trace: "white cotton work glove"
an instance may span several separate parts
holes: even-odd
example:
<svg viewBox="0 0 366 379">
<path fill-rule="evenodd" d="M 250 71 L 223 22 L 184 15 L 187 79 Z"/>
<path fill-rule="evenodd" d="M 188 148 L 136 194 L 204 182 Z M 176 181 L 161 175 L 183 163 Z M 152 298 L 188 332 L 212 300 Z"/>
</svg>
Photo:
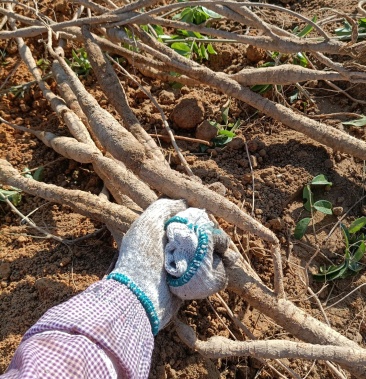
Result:
<svg viewBox="0 0 366 379">
<path fill-rule="evenodd" d="M 132 292 L 136 295 L 144 307 L 146 311 L 152 326 L 152 330 L 154 335 L 165 326 L 177 312 L 182 301 L 171 292 L 167 283 L 167 274 L 164 268 L 164 250 L 167 240 L 164 227 L 167 220 L 187 208 L 186 203 L 182 200 L 159 199 L 147 208 L 143 213 L 131 226 L 122 241 L 118 260 L 113 271 L 108 275 L 107 279 L 114 279 L 128 286 Z"/>
<path fill-rule="evenodd" d="M 220 229 L 215 228 L 213 224 L 204 210 L 196 208 L 189 208 L 177 214 L 167 221 L 165 226 L 168 240 L 165 250 L 165 268 L 168 274 L 168 282 L 171 292 L 183 300 L 197 299 L 201 299 L 213 294 L 225 288 L 227 284 L 227 278 L 223 261 L 222 260 L 224 254 L 227 250 L 231 239 Z"/>
</svg>

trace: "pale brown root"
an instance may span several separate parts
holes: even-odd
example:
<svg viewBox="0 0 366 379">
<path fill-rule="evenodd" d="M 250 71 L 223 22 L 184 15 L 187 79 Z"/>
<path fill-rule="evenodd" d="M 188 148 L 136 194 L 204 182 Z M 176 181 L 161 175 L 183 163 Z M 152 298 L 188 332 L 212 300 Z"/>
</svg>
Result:
<svg viewBox="0 0 366 379">
<path fill-rule="evenodd" d="M 92 163 L 98 172 L 103 172 L 103 175 L 106 179 L 107 183 L 111 183 L 113 187 L 117 188 L 135 202 L 134 209 L 138 203 L 144 209 L 157 199 L 156 194 L 144 183 L 137 178 L 131 171 L 127 170 L 123 163 L 116 161 L 110 158 L 105 157 L 97 150 L 91 146 L 84 143 L 78 142 L 74 139 L 69 137 L 58 137 L 51 133 L 47 132 L 33 132 L 46 145 L 53 148 L 57 153 L 81 163 Z"/>
<path fill-rule="evenodd" d="M 205 341 L 200 340 L 196 338 L 194 330 L 189 326 L 176 319 L 175 323 L 177 332 L 181 339 L 191 348 L 196 350 L 206 357 L 214 359 L 231 357 L 250 356 L 269 359 L 290 358 L 331 360 L 340 364 L 351 364 L 366 368 L 366 351 L 359 348 L 343 347 L 331 345 L 320 345 L 282 340 L 252 341 L 233 341 L 221 336 L 214 336 Z"/>
<path fill-rule="evenodd" d="M 303 67 L 290 64 L 284 64 L 279 66 L 263 68 L 246 68 L 234 74 L 228 76 L 244 86 L 250 86 L 260 84 L 268 84 L 289 85 L 297 82 L 301 82 L 313 80 L 347 80 L 351 82 L 366 82 L 366 74 L 364 73 L 350 72 L 352 71 L 347 72 L 347 79 L 342 75 L 337 72 L 331 71 L 325 71 L 308 69 Z"/>
<path fill-rule="evenodd" d="M 98 196 L 78 190 L 67 190 L 61 187 L 36 181 L 22 176 L 6 160 L 0 160 L 0 182 L 4 185 L 9 185 L 18 188 L 23 191 L 32 195 L 41 197 L 49 201 L 55 202 L 69 207 L 76 212 L 95 220 L 105 223 L 112 232 L 120 238 L 116 240 L 119 243 L 123 235 L 128 229 L 131 223 L 137 218 L 137 214 L 126 207 L 116 204 L 101 200 Z"/>
<path fill-rule="evenodd" d="M 314 344 L 328 345 L 345 346 L 355 349 L 361 349 L 356 343 L 348 339 L 330 327 L 314 318 L 304 311 L 295 306 L 292 302 L 284 299 L 280 299 L 262 283 L 252 275 L 242 260 L 238 260 L 237 262 L 226 270 L 229 280 L 228 289 L 236 293 L 244 299 L 251 305 L 264 314 L 271 318 L 279 325 L 294 336 L 306 342 Z M 366 367 L 352 367 L 345 364 L 341 365 L 358 378 L 365 378 L 366 372 Z"/>
<path fill-rule="evenodd" d="M 119 79 L 108 60 L 105 59 L 101 50 L 94 40 L 86 25 L 82 29 L 85 47 L 88 53 L 88 57 L 93 68 L 93 70 L 103 91 L 112 105 L 123 119 L 125 128 L 131 132 L 141 144 L 145 148 L 145 152 L 149 158 L 157 159 L 162 164 L 167 164 L 164 156 L 155 142 L 143 128 L 136 117 L 130 109 L 125 92 L 119 80 Z"/>
</svg>

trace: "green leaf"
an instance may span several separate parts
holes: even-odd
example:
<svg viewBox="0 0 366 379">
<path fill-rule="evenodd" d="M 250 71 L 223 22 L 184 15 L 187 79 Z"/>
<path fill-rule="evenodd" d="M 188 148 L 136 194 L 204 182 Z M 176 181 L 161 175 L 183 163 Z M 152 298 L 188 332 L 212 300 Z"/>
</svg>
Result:
<svg viewBox="0 0 366 379">
<path fill-rule="evenodd" d="M 213 55 L 217 55 L 217 53 L 213 47 L 212 44 L 208 44 L 207 46 L 207 50 L 209 54 Z"/>
<path fill-rule="evenodd" d="M 312 180 L 310 184 L 313 185 L 325 185 L 332 186 L 333 183 L 328 181 L 325 175 L 321 174 L 316 176 L 312 179 Z"/>
<path fill-rule="evenodd" d="M 352 271 L 353 272 L 348 272 L 348 274 L 347 276 L 353 275 L 359 272 L 363 267 L 363 265 L 358 262 L 352 262 L 348 264 L 348 269 Z"/>
<path fill-rule="evenodd" d="M 305 200 L 304 207 L 306 210 L 310 212 L 313 204 L 313 195 L 309 185 L 305 185 L 303 191 L 303 199 Z"/>
<path fill-rule="evenodd" d="M 343 263 L 337 266 L 331 266 L 327 269 L 322 269 L 323 272 L 318 274 L 314 274 L 312 275 L 314 280 L 317 281 L 329 281 L 334 280 L 338 278 L 340 278 L 344 275 L 348 268 L 348 266 L 345 261 Z"/>
<path fill-rule="evenodd" d="M 10 201 L 16 206 L 21 202 L 21 195 L 19 191 L 15 190 L 6 190 L 0 189 L 0 201 L 5 201 L 6 198 Z"/>
<path fill-rule="evenodd" d="M 190 46 L 186 43 L 182 42 L 176 42 L 172 44 L 171 43 L 171 48 L 175 50 L 179 54 L 184 56 L 189 55 L 191 54 L 191 50 Z"/>
<path fill-rule="evenodd" d="M 309 24 L 307 24 L 301 31 L 296 33 L 298 37 L 304 37 L 308 34 L 313 30 L 313 26 Z M 317 20 L 317 16 L 314 16 L 312 19 L 313 22 L 315 23 Z"/>
<path fill-rule="evenodd" d="M 350 250 L 349 249 L 350 234 L 349 231 L 345 225 L 341 223 L 340 225 L 342 233 L 345 239 L 346 251 Z"/>
<path fill-rule="evenodd" d="M 354 262 L 359 262 L 362 258 L 364 255 L 366 250 L 366 246 L 364 242 L 365 241 L 361 241 L 361 243 L 354 255 L 352 256 L 351 260 L 352 264 Z"/>
<path fill-rule="evenodd" d="M 29 168 L 24 168 L 21 174 L 26 178 L 32 179 L 33 177 L 31 171 L 30 172 Z"/>
<path fill-rule="evenodd" d="M 40 182 L 44 180 L 43 179 L 44 168 L 45 167 L 41 166 L 37 168 L 33 175 L 33 179 Z"/>
<path fill-rule="evenodd" d="M 222 135 L 220 135 L 216 137 L 210 142 L 213 142 L 215 146 L 223 146 L 230 142 L 233 138 L 228 136 Z"/>
<path fill-rule="evenodd" d="M 305 235 L 306 231 L 307 228 L 311 220 L 311 218 L 302 218 L 297 224 L 294 231 L 294 238 L 296 239 L 300 239 Z"/>
<path fill-rule="evenodd" d="M 255 85 L 249 88 L 251 89 L 251 90 L 260 94 L 261 94 L 266 92 L 272 88 L 272 84 L 262 84 L 258 85 Z"/>
<path fill-rule="evenodd" d="M 299 98 L 299 90 L 296 89 L 294 93 L 292 95 L 288 96 L 288 99 L 291 105 L 293 103 Z"/>
<path fill-rule="evenodd" d="M 203 58 L 207 60 L 208 60 L 209 56 L 208 58 L 208 54 L 204 45 L 205 44 L 201 44 L 200 49 L 202 58 Z"/>
<path fill-rule="evenodd" d="M 314 203 L 313 206 L 316 210 L 325 214 L 333 214 L 332 209 L 332 203 L 326 200 L 319 200 Z"/>
<path fill-rule="evenodd" d="M 308 65 L 308 60 L 304 54 L 300 52 L 298 53 L 296 53 L 293 59 L 294 63 L 295 64 L 299 65 L 303 67 L 307 67 Z"/>
<path fill-rule="evenodd" d="M 216 18 L 218 19 L 222 17 L 221 15 L 203 6 L 201 6 L 201 9 L 211 18 Z"/>
<path fill-rule="evenodd" d="M 218 131 L 218 135 L 223 135 L 228 137 L 232 137 L 232 138 L 236 136 L 236 134 L 231 131 L 224 129 L 222 129 Z"/>
<path fill-rule="evenodd" d="M 361 127 L 366 126 L 366 116 L 362 115 L 362 117 L 358 119 L 353 120 L 345 122 L 342 122 L 343 125 L 350 125 L 358 127 Z"/>
<path fill-rule="evenodd" d="M 361 230 L 366 224 L 366 217 L 360 217 L 351 223 L 350 227 L 348 229 L 350 234 L 356 233 L 357 232 Z"/>
</svg>

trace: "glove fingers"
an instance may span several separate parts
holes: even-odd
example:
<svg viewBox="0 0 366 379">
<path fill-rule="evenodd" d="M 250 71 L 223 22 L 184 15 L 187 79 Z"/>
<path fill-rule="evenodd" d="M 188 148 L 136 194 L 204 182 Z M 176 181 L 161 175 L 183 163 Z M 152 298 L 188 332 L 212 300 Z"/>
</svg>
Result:
<svg viewBox="0 0 366 379">
<path fill-rule="evenodd" d="M 212 238 L 214 246 L 214 252 L 218 254 L 219 255 L 223 255 L 226 251 L 228 248 L 230 244 L 230 238 L 225 232 L 220 229 L 217 229 L 213 231 Z"/>
<path fill-rule="evenodd" d="M 206 259 L 204 260 L 194 276 L 185 284 L 178 287 L 169 286 L 170 291 L 178 297 L 184 300 L 201 299 L 205 298 L 224 289 L 227 284 L 227 278 L 224 265 L 220 257 L 214 254 L 212 259 Z"/>
</svg>

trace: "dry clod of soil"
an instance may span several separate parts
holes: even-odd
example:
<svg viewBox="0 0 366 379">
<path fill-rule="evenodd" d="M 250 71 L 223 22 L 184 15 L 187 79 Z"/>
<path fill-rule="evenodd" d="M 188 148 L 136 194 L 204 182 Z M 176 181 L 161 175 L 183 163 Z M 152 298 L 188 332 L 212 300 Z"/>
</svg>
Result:
<svg viewBox="0 0 366 379">
<path fill-rule="evenodd" d="M 10 264 L 9 262 L 4 262 L 0 264 L 0 279 L 5 280 L 9 279 L 11 273 L 11 269 Z"/>
<path fill-rule="evenodd" d="M 258 63 L 258 62 L 266 59 L 267 55 L 266 56 L 266 51 L 262 49 L 252 45 L 249 45 L 247 48 L 246 55 L 248 60 L 253 63 Z"/>
<path fill-rule="evenodd" d="M 198 125 L 196 131 L 195 135 L 197 139 L 205 140 L 206 141 L 210 141 L 217 136 L 217 128 L 213 125 L 207 120 L 205 120 L 200 124 Z"/>
<path fill-rule="evenodd" d="M 198 124 L 202 122 L 204 117 L 204 109 L 203 105 L 201 101 L 194 97 L 183 97 L 177 104 L 174 108 L 170 116 L 170 118 L 177 127 L 181 129 L 191 129 L 195 128 Z"/>
</svg>

